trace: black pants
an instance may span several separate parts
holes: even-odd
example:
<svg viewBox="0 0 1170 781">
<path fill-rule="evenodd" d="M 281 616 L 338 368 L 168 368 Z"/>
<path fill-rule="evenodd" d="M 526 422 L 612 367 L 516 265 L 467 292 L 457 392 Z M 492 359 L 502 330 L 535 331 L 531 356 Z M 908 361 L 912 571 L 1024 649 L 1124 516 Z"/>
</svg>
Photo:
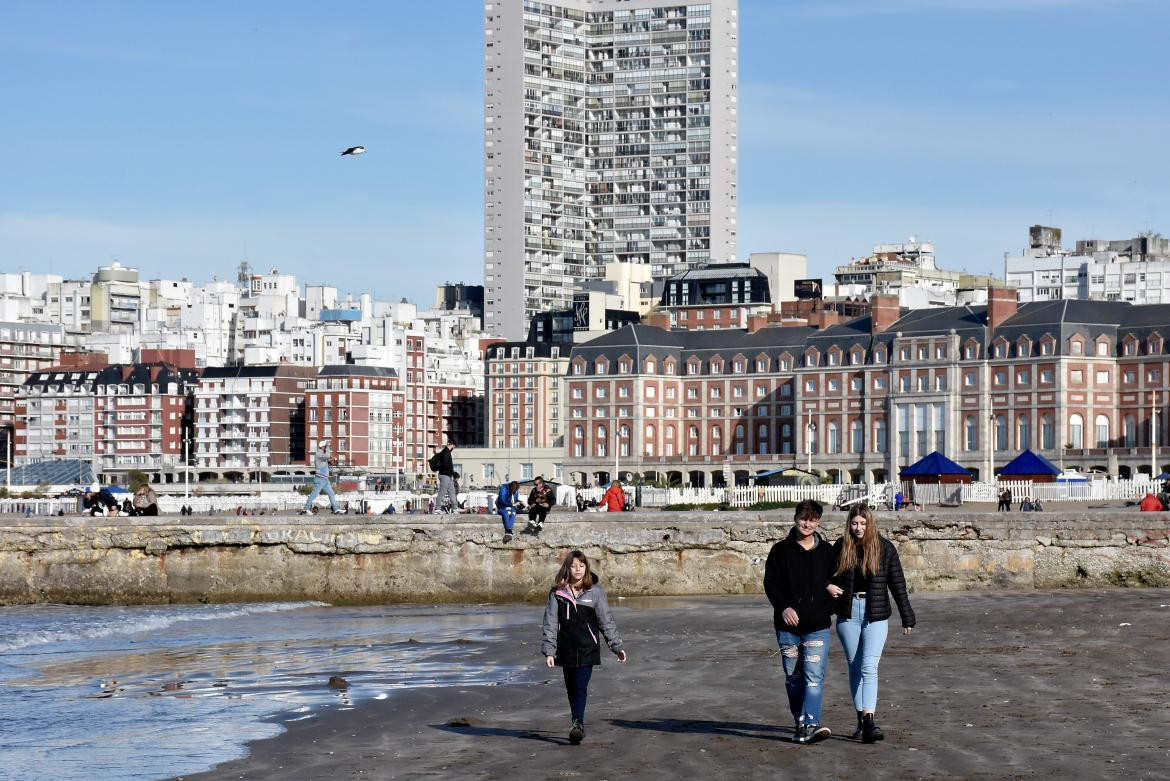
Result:
<svg viewBox="0 0 1170 781">
<path fill-rule="evenodd" d="M 534 525 L 542 525 L 548 515 L 549 511 L 548 507 L 534 506 L 529 508 L 528 515 L 530 523 Z"/>
</svg>

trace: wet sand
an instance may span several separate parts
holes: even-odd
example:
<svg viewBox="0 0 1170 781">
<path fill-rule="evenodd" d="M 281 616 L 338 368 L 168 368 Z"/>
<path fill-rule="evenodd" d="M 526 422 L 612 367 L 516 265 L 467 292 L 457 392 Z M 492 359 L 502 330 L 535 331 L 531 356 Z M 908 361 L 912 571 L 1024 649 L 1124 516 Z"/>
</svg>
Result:
<svg viewBox="0 0 1170 781">
<path fill-rule="evenodd" d="M 834 636 L 827 677 L 824 721 L 835 737 L 815 746 L 795 745 L 767 600 L 757 597 L 615 600 L 616 615 L 632 660 L 623 666 L 607 653 L 591 684 L 585 744 L 567 745 L 568 711 L 559 670 L 545 673 L 538 655 L 540 608 L 534 606 L 532 630 L 492 651 L 492 659 L 531 658 L 535 684 L 412 691 L 345 712 L 324 711 L 315 719 L 292 723 L 281 737 L 252 744 L 249 757 L 187 779 L 542 779 L 817 778 L 1005 779 L 1090 778 L 1170 779 L 1170 589 L 1094 591 L 921 593 L 912 597 L 919 621 L 912 637 L 903 637 L 895 615 L 881 666 L 878 718 L 887 740 L 866 746 L 848 739 L 855 721 L 840 644 Z"/>
</svg>

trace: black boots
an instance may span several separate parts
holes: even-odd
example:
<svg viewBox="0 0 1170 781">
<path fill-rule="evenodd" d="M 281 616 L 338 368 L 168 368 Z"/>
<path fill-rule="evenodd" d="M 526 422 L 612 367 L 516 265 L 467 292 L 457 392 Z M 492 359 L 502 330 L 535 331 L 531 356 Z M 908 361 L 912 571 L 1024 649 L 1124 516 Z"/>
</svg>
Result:
<svg viewBox="0 0 1170 781">
<path fill-rule="evenodd" d="M 863 735 L 864 712 L 858 710 L 857 715 L 857 723 L 856 728 L 852 735 L 852 740 L 861 740 Z"/>
<path fill-rule="evenodd" d="M 863 743 L 873 743 L 884 739 L 884 734 L 876 724 L 874 720 L 873 714 L 864 714 L 862 722 L 862 732 L 861 739 Z"/>
</svg>

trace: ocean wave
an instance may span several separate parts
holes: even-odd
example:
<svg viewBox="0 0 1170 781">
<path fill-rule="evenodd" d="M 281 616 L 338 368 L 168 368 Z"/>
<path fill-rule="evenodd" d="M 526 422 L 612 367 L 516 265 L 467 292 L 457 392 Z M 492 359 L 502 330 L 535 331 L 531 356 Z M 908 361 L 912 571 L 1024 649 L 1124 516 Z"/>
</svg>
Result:
<svg viewBox="0 0 1170 781">
<path fill-rule="evenodd" d="M 169 609 L 173 612 L 136 614 L 132 612 L 88 626 L 73 626 L 57 629 L 46 629 L 17 634 L 0 641 L 0 652 L 9 652 L 26 648 L 80 640 L 95 639 L 161 630 L 179 623 L 199 621 L 213 621 L 316 607 L 328 607 L 329 603 L 314 601 L 254 604 L 216 607 L 177 606 Z"/>
</svg>

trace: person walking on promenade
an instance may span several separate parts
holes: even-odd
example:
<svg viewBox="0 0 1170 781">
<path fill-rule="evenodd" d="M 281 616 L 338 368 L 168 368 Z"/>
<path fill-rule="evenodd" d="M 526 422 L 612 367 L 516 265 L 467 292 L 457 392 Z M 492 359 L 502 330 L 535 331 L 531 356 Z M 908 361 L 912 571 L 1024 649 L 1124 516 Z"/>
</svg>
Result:
<svg viewBox="0 0 1170 781">
<path fill-rule="evenodd" d="M 449 440 L 444 447 L 434 453 L 428 461 L 430 468 L 438 474 L 438 489 L 434 501 L 435 509 L 439 512 L 455 512 L 458 507 L 458 500 L 455 485 L 455 473 L 452 454 L 455 444 Z"/>
<path fill-rule="evenodd" d="M 504 527 L 503 543 L 509 543 L 513 538 L 513 530 L 517 511 L 522 505 L 519 495 L 519 482 L 513 481 L 500 485 L 496 500 L 496 512 L 501 517 Z"/>
<path fill-rule="evenodd" d="M 764 587 L 774 612 L 773 621 L 786 679 L 786 688 L 791 712 L 795 722 L 794 742 L 805 744 L 816 743 L 831 736 L 831 731 L 821 724 L 824 674 L 828 659 L 832 606 L 827 589 L 836 561 L 831 545 L 816 532 L 824 509 L 815 500 L 804 500 L 797 505 L 794 515 L 795 523 L 787 537 L 772 546 L 765 566 Z"/>
<path fill-rule="evenodd" d="M 548 668 L 561 666 L 571 713 L 570 744 L 579 745 L 585 737 L 584 722 L 588 686 L 594 666 L 601 664 L 599 631 L 620 663 L 628 662 L 628 658 L 607 601 L 606 593 L 599 583 L 599 578 L 592 572 L 587 557 L 579 550 L 573 550 L 562 561 L 549 594 L 543 621 L 541 652 Z"/>
<path fill-rule="evenodd" d="M 337 499 L 330 483 L 330 467 L 332 462 L 329 442 L 321 441 L 316 450 L 314 456 L 315 473 L 312 485 L 312 489 L 307 498 L 301 514 L 306 515 L 312 514 L 313 504 L 318 494 L 324 491 L 330 502 L 331 511 L 335 514 L 344 514 L 344 511 L 339 509 Z"/>
<path fill-rule="evenodd" d="M 545 483 L 542 477 L 537 477 L 528 498 L 528 512 L 529 522 L 524 532 L 535 536 L 539 534 L 554 502 L 553 490 Z"/>
<path fill-rule="evenodd" d="M 620 512 L 624 510 L 626 502 L 625 495 L 620 482 L 615 479 L 602 497 L 602 504 L 608 512 Z"/>
<path fill-rule="evenodd" d="M 909 601 L 903 572 L 896 548 L 887 538 L 880 536 L 874 513 L 864 504 L 850 509 L 844 534 L 833 546 L 836 568 L 827 590 L 837 601 L 837 633 L 847 660 L 851 693 L 857 715 L 857 727 L 852 737 L 868 744 L 882 740 L 884 735 L 874 720 L 878 687 L 878 668 L 888 629 L 888 619 L 891 614 L 889 594 L 893 597 L 899 611 L 904 635 L 910 635 L 917 620 Z"/>
</svg>

